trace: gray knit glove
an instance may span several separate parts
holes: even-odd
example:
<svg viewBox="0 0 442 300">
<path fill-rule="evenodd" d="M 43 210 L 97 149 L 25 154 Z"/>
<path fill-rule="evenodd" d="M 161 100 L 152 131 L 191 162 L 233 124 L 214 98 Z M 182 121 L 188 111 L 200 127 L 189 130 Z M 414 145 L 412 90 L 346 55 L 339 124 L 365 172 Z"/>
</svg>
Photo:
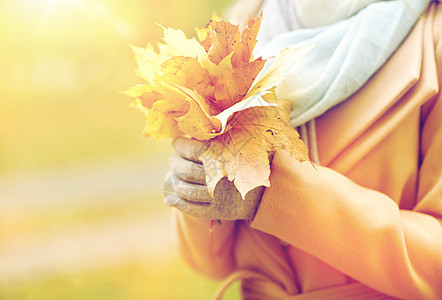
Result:
<svg viewBox="0 0 442 300">
<path fill-rule="evenodd" d="M 215 188 L 214 195 L 214 199 L 211 198 L 205 185 L 206 177 L 202 163 L 198 158 L 200 154 L 205 148 L 205 144 L 193 139 L 179 138 L 174 141 L 173 146 L 177 153 L 171 159 L 171 169 L 166 177 L 164 187 L 164 200 L 167 205 L 172 206 L 187 214 L 200 218 L 226 220 L 253 219 L 260 201 L 264 187 L 259 187 L 254 189 L 247 194 L 244 201 L 234 185 L 234 184 L 225 177 L 220 180 Z"/>
</svg>

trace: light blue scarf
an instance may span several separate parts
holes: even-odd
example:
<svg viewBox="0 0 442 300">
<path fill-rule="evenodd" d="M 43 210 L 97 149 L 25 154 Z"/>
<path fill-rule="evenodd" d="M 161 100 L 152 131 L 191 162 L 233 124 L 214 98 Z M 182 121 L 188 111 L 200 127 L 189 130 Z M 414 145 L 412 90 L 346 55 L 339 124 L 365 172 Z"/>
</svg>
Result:
<svg viewBox="0 0 442 300">
<path fill-rule="evenodd" d="M 302 28 L 279 34 L 262 48 L 259 43 L 255 57 L 261 55 L 265 58 L 275 55 L 287 47 L 297 47 L 312 43 L 316 44 L 315 48 L 301 61 L 294 64 L 286 74 L 286 78 L 276 87 L 276 93 L 279 98 L 287 99 L 292 102 L 291 125 L 295 127 L 303 124 L 319 116 L 332 107 L 342 102 L 358 90 L 387 60 L 399 46 L 410 31 L 431 0 L 392 0 L 371 3 L 350 18 L 323 27 L 313 28 Z M 262 25 L 265 31 L 266 11 L 264 7 L 264 20 Z M 276 27 L 276 31 L 284 31 Z M 281 19 L 287 16 L 281 15 Z"/>
</svg>

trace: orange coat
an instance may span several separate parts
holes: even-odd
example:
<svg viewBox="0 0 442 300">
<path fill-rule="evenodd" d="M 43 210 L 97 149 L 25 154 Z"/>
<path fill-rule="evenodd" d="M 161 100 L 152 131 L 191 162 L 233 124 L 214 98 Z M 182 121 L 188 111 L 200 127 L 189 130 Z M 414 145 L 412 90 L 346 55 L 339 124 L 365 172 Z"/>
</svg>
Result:
<svg viewBox="0 0 442 300">
<path fill-rule="evenodd" d="M 275 153 L 272 165 L 271 187 L 266 189 L 254 221 L 226 221 L 215 227 L 212 237 L 208 236 L 209 221 L 175 213 L 182 256 L 196 269 L 213 278 L 221 279 L 239 270 L 248 270 L 260 276 L 243 280 L 243 292 L 247 299 L 275 299 L 303 293 L 311 299 L 369 299 L 380 293 L 403 299 L 442 299 L 442 99 L 438 91 L 442 81 L 442 6 L 434 1 L 406 40 L 381 70 L 376 73 L 364 87 L 349 99 L 316 120 L 319 157 L 322 166 L 315 169 L 309 162 L 299 163 L 283 151 Z"/>
</svg>

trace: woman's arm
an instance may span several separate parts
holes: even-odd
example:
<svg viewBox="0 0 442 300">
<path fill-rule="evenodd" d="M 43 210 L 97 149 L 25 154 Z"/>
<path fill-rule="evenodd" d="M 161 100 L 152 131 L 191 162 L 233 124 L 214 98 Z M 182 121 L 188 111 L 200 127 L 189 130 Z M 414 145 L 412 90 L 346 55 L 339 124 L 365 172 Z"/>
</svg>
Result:
<svg viewBox="0 0 442 300">
<path fill-rule="evenodd" d="M 276 154 L 273 161 L 270 188 L 266 189 L 252 227 L 274 235 L 307 252 L 366 285 L 392 296 L 408 299 L 442 299 L 442 184 L 442 98 L 440 93 L 423 106 L 421 118 L 421 127 L 412 130 L 420 131 L 420 146 L 405 143 L 397 143 L 399 151 L 403 147 L 415 147 L 420 153 L 419 169 L 415 205 L 411 210 L 401 210 L 393 199 L 382 193 L 362 187 L 344 176 L 328 168 L 320 167 L 316 171 L 309 163 L 300 163 L 290 158 L 288 154 L 281 152 Z M 436 41 L 440 41 L 442 36 L 442 14 L 438 5 L 434 21 L 432 38 Z M 442 44 L 436 42 L 432 59 L 436 59 L 439 83 L 442 84 Z"/>
<path fill-rule="evenodd" d="M 252 227 L 276 236 L 298 248 L 315 256 L 357 280 L 377 290 L 396 297 L 410 299 L 442 299 L 442 201 L 442 117 L 442 100 L 438 99 L 431 108 L 423 125 L 421 152 L 423 156 L 419 177 L 419 189 L 416 207 L 411 211 L 401 210 L 395 202 L 385 194 L 365 188 L 353 182 L 344 176 L 328 168 L 320 167 L 316 170 L 308 163 L 299 163 L 284 152 L 279 152 L 274 156 L 271 178 L 271 187 L 266 189 Z"/>
</svg>

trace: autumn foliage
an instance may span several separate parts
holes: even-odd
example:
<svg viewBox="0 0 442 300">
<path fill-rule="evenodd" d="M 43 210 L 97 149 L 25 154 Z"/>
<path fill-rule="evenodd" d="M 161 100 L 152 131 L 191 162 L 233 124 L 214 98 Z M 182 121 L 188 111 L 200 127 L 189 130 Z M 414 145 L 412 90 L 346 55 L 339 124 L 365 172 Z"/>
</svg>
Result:
<svg viewBox="0 0 442 300">
<path fill-rule="evenodd" d="M 276 99 L 273 88 L 282 79 L 285 72 L 290 65 L 304 56 L 310 49 L 306 47 L 298 49 L 286 49 L 270 62 L 260 58 L 254 59 L 252 54 L 262 18 L 250 19 L 242 33 L 238 27 L 216 16 L 206 26 L 197 30 L 198 41 L 194 38 L 188 39 L 182 31 L 168 28 L 164 30 L 164 43 L 158 44 L 158 52 L 150 44 L 145 48 L 133 47 L 138 65 L 137 74 L 145 80 L 146 84 L 134 86 L 125 93 L 134 98 L 134 105 L 142 110 L 146 116 L 145 135 L 157 138 L 176 138 L 182 136 L 205 141 L 207 146 L 200 157 L 207 175 L 206 182 L 211 195 L 217 183 L 222 177 L 226 177 L 233 182 L 244 199 L 247 192 L 258 186 L 270 186 L 269 178 L 270 172 L 269 157 L 275 150 L 284 149 L 290 152 L 292 156 L 301 161 L 308 160 L 308 153 L 298 134 L 289 124 L 289 106 L 287 101 Z"/>
</svg>

